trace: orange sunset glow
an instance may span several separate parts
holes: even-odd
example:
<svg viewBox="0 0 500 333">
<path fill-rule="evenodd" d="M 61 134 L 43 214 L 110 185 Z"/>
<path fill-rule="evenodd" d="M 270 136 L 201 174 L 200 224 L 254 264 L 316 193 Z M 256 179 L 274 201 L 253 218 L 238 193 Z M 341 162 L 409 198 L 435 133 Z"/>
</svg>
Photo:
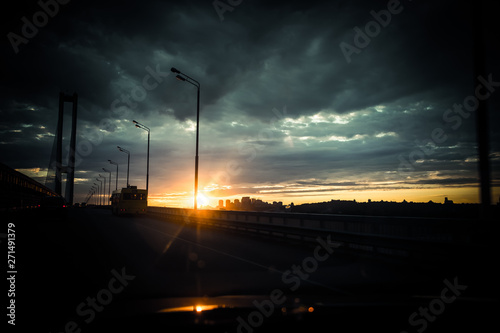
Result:
<svg viewBox="0 0 500 333">
<path fill-rule="evenodd" d="M 401 202 L 405 200 L 409 202 L 427 202 L 432 201 L 436 203 L 443 203 L 445 196 L 457 203 L 479 203 L 479 189 L 472 187 L 455 187 L 445 188 L 441 187 L 431 188 L 418 188 L 401 190 L 388 188 L 384 190 L 351 190 L 347 189 L 329 192 L 316 191 L 313 189 L 307 191 L 274 192 L 270 193 L 266 191 L 254 192 L 244 192 L 242 188 L 242 193 L 223 196 L 221 192 L 216 193 L 213 184 L 211 190 L 202 190 L 198 195 L 198 206 L 201 208 L 216 208 L 219 200 L 224 200 L 224 202 L 228 199 L 232 201 L 247 196 L 268 202 L 281 201 L 284 205 L 288 205 L 293 202 L 295 205 L 299 204 L 328 201 L 333 200 L 355 200 L 359 202 L 376 201 L 390 201 Z M 194 191 L 186 191 L 184 192 L 166 193 L 162 195 L 149 194 L 148 203 L 151 206 L 188 208 L 192 208 L 194 203 L 193 196 Z M 492 192 L 494 198 L 498 199 L 500 194 L 500 187 L 494 187 Z"/>
</svg>

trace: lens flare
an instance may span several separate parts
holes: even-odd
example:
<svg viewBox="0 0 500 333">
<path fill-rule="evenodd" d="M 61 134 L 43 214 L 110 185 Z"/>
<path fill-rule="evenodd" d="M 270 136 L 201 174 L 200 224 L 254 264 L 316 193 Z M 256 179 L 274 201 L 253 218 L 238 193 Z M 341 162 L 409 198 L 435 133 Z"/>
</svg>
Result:
<svg viewBox="0 0 500 333">
<path fill-rule="evenodd" d="M 205 206 L 209 205 L 209 201 L 207 197 L 203 194 L 202 193 L 198 193 L 197 198 L 197 202 L 199 206 Z"/>
</svg>

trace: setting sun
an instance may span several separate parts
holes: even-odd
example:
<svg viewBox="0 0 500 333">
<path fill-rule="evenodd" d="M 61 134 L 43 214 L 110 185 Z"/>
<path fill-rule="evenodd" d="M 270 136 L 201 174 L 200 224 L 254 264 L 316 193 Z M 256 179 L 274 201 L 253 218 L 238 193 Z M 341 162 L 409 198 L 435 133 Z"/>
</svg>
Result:
<svg viewBox="0 0 500 333">
<path fill-rule="evenodd" d="M 205 206 L 209 205 L 209 201 L 207 197 L 203 194 L 202 193 L 198 193 L 197 198 L 197 202 L 199 206 Z"/>
</svg>

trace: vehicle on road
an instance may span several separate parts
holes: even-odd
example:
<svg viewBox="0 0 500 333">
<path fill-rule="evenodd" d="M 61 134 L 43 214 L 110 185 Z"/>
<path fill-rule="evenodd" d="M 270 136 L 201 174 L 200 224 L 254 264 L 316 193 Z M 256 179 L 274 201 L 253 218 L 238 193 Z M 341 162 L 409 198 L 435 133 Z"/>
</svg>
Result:
<svg viewBox="0 0 500 333">
<path fill-rule="evenodd" d="M 68 206 L 64 198 L 60 196 L 47 196 L 42 198 L 38 206 L 41 212 L 44 217 L 65 218 L 67 215 Z"/>
<path fill-rule="evenodd" d="M 112 210 L 113 214 L 117 215 L 134 214 L 146 214 L 147 210 L 147 190 L 143 189 L 137 189 L 137 186 L 130 186 L 120 190 L 114 191 L 110 199 L 112 204 Z"/>
</svg>

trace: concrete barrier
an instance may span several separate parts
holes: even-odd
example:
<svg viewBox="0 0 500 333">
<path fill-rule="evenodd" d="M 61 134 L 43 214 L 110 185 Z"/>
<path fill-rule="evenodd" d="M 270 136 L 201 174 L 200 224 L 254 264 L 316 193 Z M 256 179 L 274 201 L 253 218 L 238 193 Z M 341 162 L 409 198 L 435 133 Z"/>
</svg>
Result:
<svg viewBox="0 0 500 333">
<path fill-rule="evenodd" d="M 174 222 L 185 223 L 196 223 L 228 230 L 303 241 L 314 241 L 317 237 L 328 234 L 344 248 L 352 251 L 407 258 L 421 259 L 444 260 L 452 253 L 464 252 L 471 246 L 470 237 L 471 221 L 452 219 L 397 217 L 367 216 L 316 214 L 213 210 L 198 210 L 179 208 L 157 207 L 148 207 L 148 214 Z"/>
</svg>

